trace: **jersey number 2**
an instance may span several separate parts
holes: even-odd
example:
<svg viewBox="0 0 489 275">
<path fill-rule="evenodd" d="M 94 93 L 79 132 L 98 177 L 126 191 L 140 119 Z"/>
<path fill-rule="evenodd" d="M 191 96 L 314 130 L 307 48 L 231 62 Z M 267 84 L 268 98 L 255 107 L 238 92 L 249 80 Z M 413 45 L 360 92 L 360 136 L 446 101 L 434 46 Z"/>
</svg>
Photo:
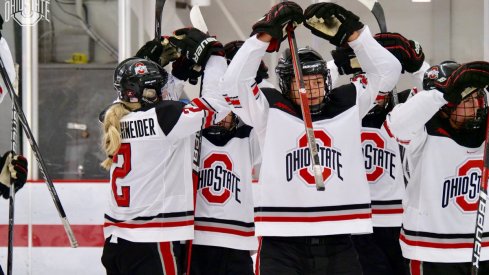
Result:
<svg viewBox="0 0 489 275">
<path fill-rule="evenodd" d="M 117 204 L 120 207 L 129 207 L 130 201 L 130 186 L 121 186 L 121 195 L 119 195 L 117 186 L 116 181 L 119 178 L 124 178 L 131 170 L 131 144 L 127 143 L 122 143 L 116 155 L 115 154 L 113 160 L 116 164 L 120 155 L 122 155 L 124 160 L 121 167 L 116 167 L 113 171 L 111 178 L 112 191 Z"/>
</svg>

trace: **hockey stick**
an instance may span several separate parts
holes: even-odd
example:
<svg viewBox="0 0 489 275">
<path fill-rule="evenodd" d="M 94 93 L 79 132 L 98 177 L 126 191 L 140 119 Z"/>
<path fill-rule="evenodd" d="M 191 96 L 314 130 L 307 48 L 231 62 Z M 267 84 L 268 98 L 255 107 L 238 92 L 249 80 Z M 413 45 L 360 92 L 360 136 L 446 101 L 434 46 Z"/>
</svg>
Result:
<svg viewBox="0 0 489 275">
<path fill-rule="evenodd" d="M 357 0 L 362 4 L 368 8 L 374 16 L 379 26 L 380 32 L 384 33 L 388 31 L 387 30 L 386 21 L 383 8 L 378 0 Z M 404 170 L 406 169 L 404 163 L 405 149 L 399 144 L 399 150 L 401 165 L 403 171 L 403 179 L 406 186 L 408 182 L 406 176 L 407 172 Z M 398 88 L 394 87 L 392 93 L 393 105 L 395 106 L 399 104 L 399 99 L 397 89 Z"/>
<path fill-rule="evenodd" d="M 200 177 L 200 160 L 203 128 L 205 121 L 205 114 L 202 121 L 201 129 L 195 134 L 194 147 L 192 166 L 193 193 L 194 216 L 195 214 L 196 204 L 196 200 L 198 184 Z M 195 5 L 190 11 L 190 19 L 192 26 L 196 28 L 205 33 L 208 33 L 208 29 L 201 12 L 199 6 Z M 187 255 L 185 263 L 184 268 L 186 268 L 186 274 L 190 275 L 193 241 L 188 239 L 187 244 Z M 204 75 L 202 73 L 201 80 L 201 84 L 200 86 L 199 97 L 202 97 L 203 81 Z M 202 68 L 194 68 L 195 70 L 200 69 Z"/>
<path fill-rule="evenodd" d="M 300 65 L 294 29 L 291 21 L 287 26 L 286 30 L 291 54 L 296 82 L 299 90 L 302 115 L 304 121 L 305 129 L 308 142 L 308 147 L 310 151 L 311 160 L 317 191 L 325 191 L 324 179 L 322 178 L 321 166 L 319 162 L 318 150 L 315 138 L 311 115 L 310 113 L 308 100 L 303 77 L 302 68 Z"/>
<path fill-rule="evenodd" d="M 29 142 L 33 152 L 35 156 L 40 170 L 47 185 L 47 186 L 59 215 L 71 245 L 74 248 L 78 246 L 74 233 L 69 223 L 66 215 L 56 191 L 53 183 L 51 178 L 47 172 L 47 168 L 43 159 L 36 141 L 29 126 L 28 122 L 22 109 L 19 103 L 19 99 L 15 93 L 11 82 L 2 59 L 0 57 L 0 73 L 2 77 L 8 92 L 14 105 L 17 116 Z"/>
<path fill-rule="evenodd" d="M 387 32 L 386 22 L 383 8 L 377 0 L 357 0 L 369 9 L 376 19 L 378 23 L 381 32 Z"/>
<path fill-rule="evenodd" d="M 482 175 L 480 185 L 480 189 L 475 228 L 473 249 L 472 258 L 472 264 L 471 275 L 477 275 L 479 271 L 479 262 L 481 253 L 482 245 L 482 240 L 484 223 L 485 219 L 486 205 L 488 194 L 487 187 L 488 189 L 489 171 L 489 119 L 485 119 L 487 120 L 484 152 L 483 159 Z"/>
<path fill-rule="evenodd" d="M 156 0 L 155 7 L 155 39 L 159 39 L 161 36 L 161 23 L 163 10 L 166 0 Z"/>
<path fill-rule="evenodd" d="M 9 192 L 9 215 L 8 238 L 8 244 L 7 267 L 7 275 L 12 275 L 13 257 L 13 253 L 14 231 L 14 218 L 15 208 L 14 210 L 15 202 L 15 183 L 13 178 L 11 178 L 11 184 Z M 11 124 L 12 122 L 11 128 L 12 126 L 11 133 L 11 146 L 12 156 L 14 156 L 17 148 L 16 139 L 17 141 L 17 121 L 16 116 L 17 118 L 14 101 L 12 99 L 12 119 Z"/>
</svg>

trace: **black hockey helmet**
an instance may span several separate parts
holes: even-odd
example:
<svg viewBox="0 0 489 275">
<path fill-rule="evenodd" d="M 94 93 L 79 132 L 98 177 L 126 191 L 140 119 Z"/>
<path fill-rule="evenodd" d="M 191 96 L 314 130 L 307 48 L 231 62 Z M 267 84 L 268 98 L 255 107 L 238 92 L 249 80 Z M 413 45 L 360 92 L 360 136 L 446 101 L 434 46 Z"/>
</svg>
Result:
<svg viewBox="0 0 489 275">
<path fill-rule="evenodd" d="M 454 61 L 450 61 L 445 61 L 437 65 L 432 66 L 425 72 L 423 80 L 423 90 L 429 90 L 436 89 L 435 85 L 435 81 L 442 82 L 446 81 L 451 74 L 461 65 Z"/>
<path fill-rule="evenodd" d="M 319 53 L 310 47 L 306 47 L 298 50 L 298 53 L 303 75 L 313 75 L 320 74 L 324 77 L 325 98 L 331 90 L 331 79 L 329 69 L 327 68 L 327 64 Z M 279 60 L 278 64 L 275 71 L 279 79 L 279 86 L 284 96 L 290 98 L 291 85 L 294 74 L 292 56 L 289 49 L 286 49 L 283 55 Z M 310 106 L 311 114 L 317 114 L 321 112 L 325 103 L 324 98 L 321 104 Z"/>
<path fill-rule="evenodd" d="M 225 54 L 228 64 L 229 64 L 234 57 L 237 52 L 242 46 L 245 42 L 241 40 L 236 40 L 228 43 L 224 45 Z M 259 83 L 264 79 L 268 79 L 269 77 L 268 72 L 268 68 L 262 60 L 257 71 L 257 74 L 255 78 L 256 82 Z"/>
<path fill-rule="evenodd" d="M 161 100 L 161 96 L 162 90 L 168 79 L 168 75 L 164 69 L 156 63 L 152 61 L 135 57 L 131 57 L 121 62 L 116 68 L 114 75 L 114 87 L 119 95 L 119 99 L 126 102 L 139 102 L 144 105 L 153 104 Z"/>
<path fill-rule="evenodd" d="M 487 114 L 487 92 L 482 88 L 474 88 L 464 92 L 462 100 L 457 106 L 449 103 L 445 105 L 441 108 L 441 114 L 450 121 L 452 126 L 458 129 L 473 130 L 479 129 L 485 125 Z M 443 83 L 443 82 L 447 81 L 451 74 L 461 66 L 460 64 L 453 61 L 445 61 L 440 64 L 432 66 L 425 72 L 423 82 L 423 90 L 441 89 L 435 86 L 435 82 Z M 440 90 L 443 94 L 446 91 Z"/>
</svg>

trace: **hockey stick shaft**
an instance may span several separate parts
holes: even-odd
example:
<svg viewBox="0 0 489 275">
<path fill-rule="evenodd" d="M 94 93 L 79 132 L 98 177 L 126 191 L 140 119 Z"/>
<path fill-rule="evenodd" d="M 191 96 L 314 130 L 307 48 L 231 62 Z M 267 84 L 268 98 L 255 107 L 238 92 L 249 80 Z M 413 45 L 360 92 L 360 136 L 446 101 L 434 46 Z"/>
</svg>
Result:
<svg viewBox="0 0 489 275">
<path fill-rule="evenodd" d="M 376 19 L 378 23 L 381 32 L 387 32 L 387 29 L 385 17 L 383 8 L 377 0 L 358 0 L 358 1 L 369 9 Z"/>
<path fill-rule="evenodd" d="M 384 11 L 380 3 L 376 0 L 358 0 L 361 4 L 368 8 L 374 16 L 379 26 L 380 32 L 384 33 L 387 32 L 387 28 L 385 16 Z M 404 161 L 405 152 L 405 148 L 399 144 L 399 155 L 401 163 L 401 167 L 403 174 L 404 183 L 406 186 L 408 182 L 406 176 L 407 172 L 404 170 L 406 169 Z M 398 88 L 394 87 L 392 93 L 393 105 L 395 106 L 399 104 L 399 99 L 397 89 Z"/>
<path fill-rule="evenodd" d="M 202 137 L 203 127 L 205 123 L 205 114 L 202 120 L 202 125 L 199 131 L 195 133 L 194 148 L 192 166 L 193 194 L 194 216 L 196 209 L 196 200 L 197 192 L 200 176 L 200 157 L 201 153 Z M 199 7 L 196 5 L 191 8 L 190 13 L 190 20 L 193 27 L 196 28 L 205 33 L 208 33 L 208 29 Z M 192 250 L 193 246 L 193 240 L 188 240 L 186 244 L 186 255 L 184 267 L 185 269 L 185 274 L 189 275 L 191 271 Z M 201 97 L 203 88 L 204 75 L 202 73 L 200 86 L 199 97 Z M 194 82 L 193 84 L 197 83 L 198 79 L 189 79 L 189 82 Z M 200 70 L 203 68 L 195 68 L 194 69 Z"/>
<path fill-rule="evenodd" d="M 478 205 L 476 217 L 474 239 L 472 258 L 472 275 L 477 275 L 479 271 L 479 262 L 481 254 L 482 244 L 482 239 L 485 217 L 486 209 L 486 205 L 488 193 L 487 188 L 488 188 L 489 170 L 489 119 L 485 119 L 487 120 L 484 152 L 483 159 L 482 175 L 480 184 L 480 188 Z"/>
<path fill-rule="evenodd" d="M 319 161 L 318 150 L 315 138 L 311 115 L 309 108 L 309 104 L 305 87 L 301 64 L 300 63 L 294 29 L 291 21 L 287 27 L 287 36 L 293 64 L 294 71 L 297 87 L 299 91 L 302 115 L 305 127 L 305 130 L 308 143 L 308 147 L 310 152 L 311 162 L 317 191 L 324 191 L 325 189 L 324 180 L 322 176 L 322 168 Z"/>
<path fill-rule="evenodd" d="M 159 39 L 161 36 L 161 25 L 163 9 L 165 4 L 166 0 L 156 0 L 155 7 L 155 40 Z"/>
<path fill-rule="evenodd" d="M 9 192 L 9 214 L 8 237 L 8 244 L 7 267 L 7 275 L 11 275 L 13 266 L 13 253 L 14 235 L 14 231 L 15 197 L 15 183 L 13 178 L 11 178 L 11 184 Z M 13 99 L 12 101 L 12 105 L 11 138 L 11 150 L 13 153 L 12 158 L 17 150 L 17 116 Z"/>
<path fill-rule="evenodd" d="M 51 178 L 47 172 L 47 169 L 45 163 L 35 139 L 30 128 L 27 120 L 20 105 L 19 100 L 17 96 L 14 91 L 13 87 L 8 75 L 4 64 L 2 59 L 0 57 L 0 73 L 13 103 L 18 118 L 31 147 L 37 161 L 40 170 L 42 174 L 52 198 L 65 230 L 67 234 L 69 240 L 72 247 L 77 247 L 78 245 L 73 231 L 69 223 L 66 215 L 54 186 Z"/>
</svg>

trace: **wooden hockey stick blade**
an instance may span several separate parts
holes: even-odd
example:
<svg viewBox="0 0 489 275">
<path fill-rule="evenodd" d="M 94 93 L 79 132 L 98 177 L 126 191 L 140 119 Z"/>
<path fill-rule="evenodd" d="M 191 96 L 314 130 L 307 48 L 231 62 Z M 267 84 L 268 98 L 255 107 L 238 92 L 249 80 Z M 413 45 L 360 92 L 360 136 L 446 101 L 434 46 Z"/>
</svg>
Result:
<svg viewBox="0 0 489 275">
<path fill-rule="evenodd" d="M 162 18 L 163 8 L 165 4 L 166 0 L 156 0 L 155 7 L 155 39 L 159 39 L 159 38 L 161 35 L 161 22 Z"/>
<path fill-rule="evenodd" d="M 377 0 L 357 0 L 369 9 L 377 20 L 380 30 L 380 32 L 387 32 L 387 29 L 385 17 L 383 8 Z"/>
<path fill-rule="evenodd" d="M 309 108 L 309 105 L 307 97 L 307 92 L 305 88 L 302 71 L 298 57 L 298 53 L 294 30 L 293 29 L 292 23 L 289 23 L 287 27 L 287 35 L 288 41 L 293 63 L 294 72 L 298 85 L 300 97 L 302 115 L 305 127 L 306 135 L 311 156 L 311 163 L 315 180 L 316 188 L 319 191 L 325 191 L 324 181 L 322 174 L 322 168 L 319 161 L 318 150 L 315 138 L 313 126 Z"/>
<path fill-rule="evenodd" d="M 198 5 L 194 5 L 190 11 L 190 20 L 193 27 L 196 28 L 205 33 L 208 33 L 208 29 L 203 17 L 199 6 Z"/>
</svg>

